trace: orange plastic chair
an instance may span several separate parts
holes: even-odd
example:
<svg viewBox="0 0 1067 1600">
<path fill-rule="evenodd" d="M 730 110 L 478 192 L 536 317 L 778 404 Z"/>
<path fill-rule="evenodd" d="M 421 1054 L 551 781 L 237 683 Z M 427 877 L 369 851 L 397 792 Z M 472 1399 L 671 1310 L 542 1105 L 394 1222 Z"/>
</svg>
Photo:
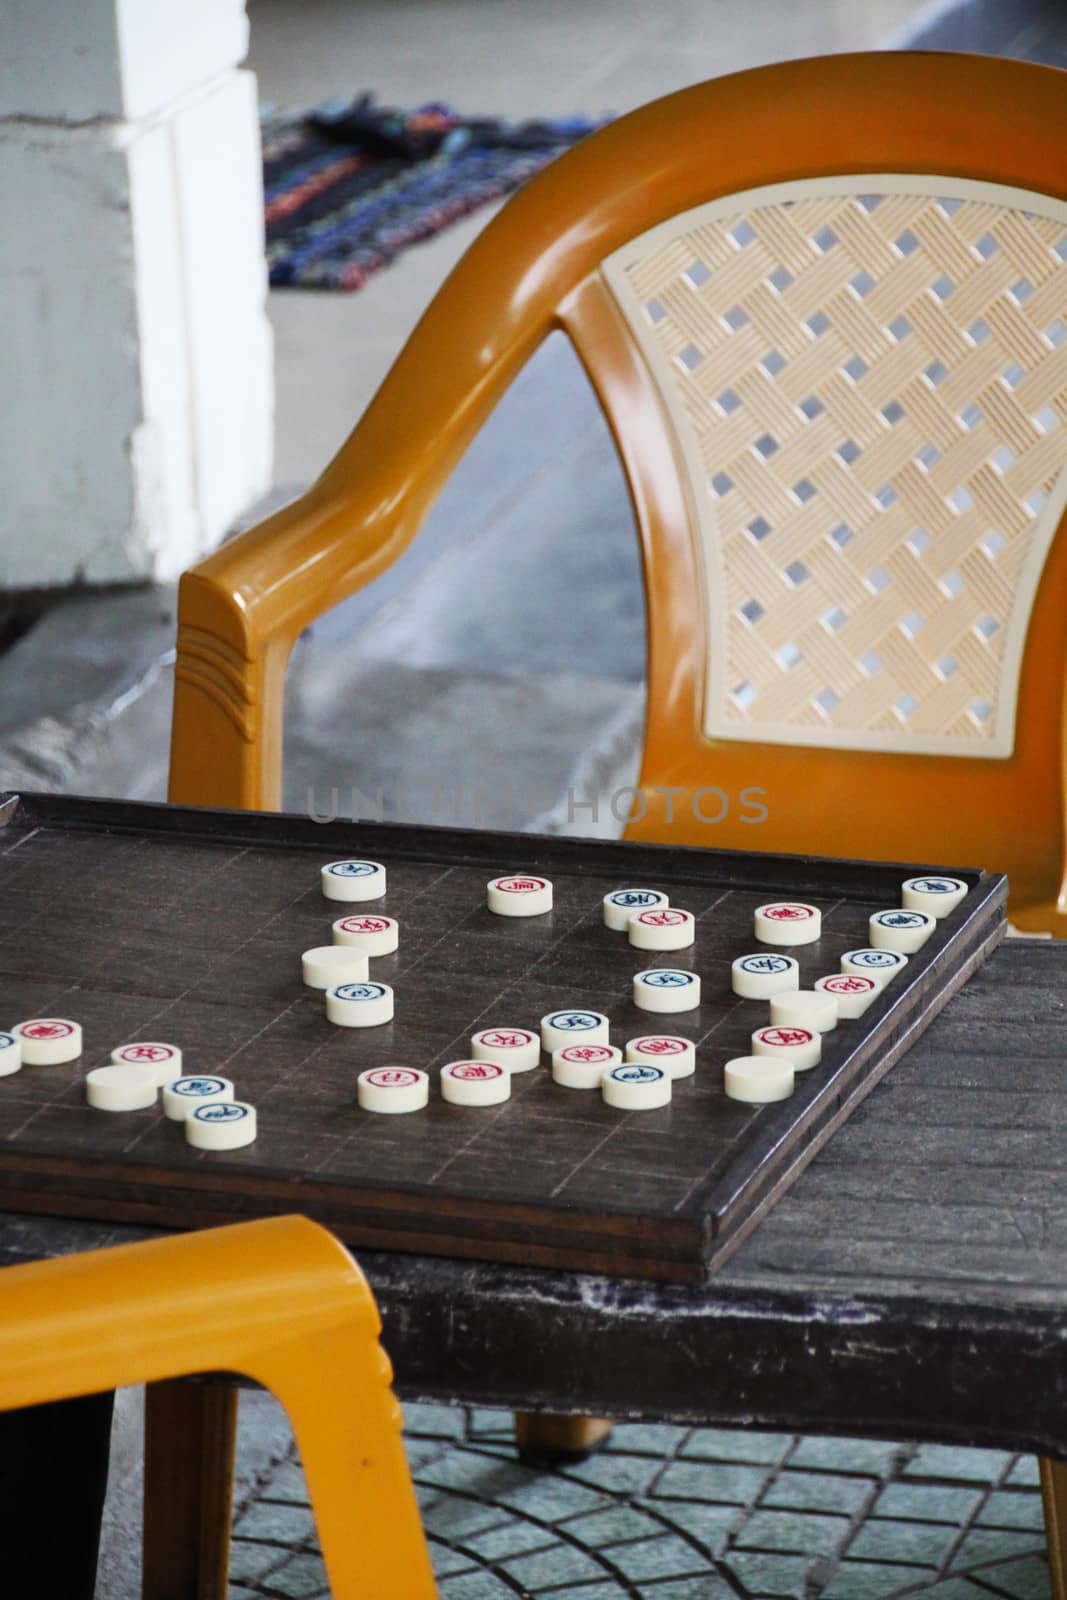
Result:
<svg viewBox="0 0 1067 1600">
<path fill-rule="evenodd" d="M 513 377 L 551 331 L 569 335 L 605 411 L 631 491 L 645 574 L 649 655 L 646 738 L 629 838 L 874 858 L 982 863 L 1010 874 L 1014 924 L 1067 937 L 1064 734 L 1067 616 L 1067 127 L 1064 73 L 1013 61 L 955 55 L 881 53 L 786 63 L 703 83 L 642 108 L 581 143 L 517 194 L 482 233 L 435 298 L 351 437 L 307 494 L 187 572 L 180 587 L 170 798 L 181 803 L 259 808 L 280 806 L 284 675 L 292 645 L 305 624 L 377 577 L 410 543 L 443 482 Z M 1051 1533 L 1057 1469 L 1045 1464 Z"/>
<path fill-rule="evenodd" d="M 150 1408 L 161 1397 L 170 1411 L 198 1414 L 201 1387 L 172 1381 L 195 1372 L 243 1374 L 269 1389 L 287 1409 L 297 1439 L 334 1600 L 430 1599 L 436 1593 L 400 1435 L 401 1415 L 390 1388 L 391 1367 L 378 1342 L 380 1323 L 373 1297 L 355 1262 L 325 1229 L 296 1216 L 265 1220 L 5 1269 L 0 1275 L 0 1409 L 6 1410 L 147 1382 Z M 219 1548 L 199 1549 L 202 1570 L 190 1571 L 187 1549 L 156 1546 L 154 1566 L 145 1565 L 144 1592 L 157 1600 L 226 1594 L 226 1558 Z M 183 1533 L 184 1461 L 164 1458 L 146 1461 L 146 1517 L 153 1498 L 168 1497 L 161 1511 Z M 224 1474 L 229 1458 L 224 1428 L 217 1439 L 203 1441 Z"/>
<path fill-rule="evenodd" d="M 569 334 L 601 401 L 632 491 L 644 562 L 649 632 L 649 715 L 630 837 L 831 854 L 986 863 L 1010 873 L 1015 923 L 1067 934 L 1063 748 L 1067 542 L 1060 535 L 1067 454 L 1067 130 L 1064 73 L 1013 61 L 937 54 L 874 54 L 787 63 L 705 83 L 639 109 L 583 142 L 518 193 L 483 232 L 440 291 L 347 443 L 304 497 L 203 561 L 181 581 L 170 795 L 177 802 L 270 808 L 279 806 L 284 674 L 293 639 L 310 620 L 377 576 L 411 541 L 439 487 L 517 370 L 553 329 Z"/>
</svg>

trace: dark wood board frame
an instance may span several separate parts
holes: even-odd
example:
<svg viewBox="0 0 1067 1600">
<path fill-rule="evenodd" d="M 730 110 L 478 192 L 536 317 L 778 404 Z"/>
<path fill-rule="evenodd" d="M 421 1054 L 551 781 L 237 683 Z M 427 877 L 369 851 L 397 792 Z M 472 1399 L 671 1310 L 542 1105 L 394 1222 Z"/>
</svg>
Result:
<svg viewBox="0 0 1067 1600">
<path fill-rule="evenodd" d="M 642 1175 L 639 1149 L 631 1198 L 622 1182 L 606 1198 L 547 1193 L 519 1200 L 466 1183 L 413 1184 L 394 1168 L 376 1172 L 373 1150 L 358 1178 L 258 1153 L 265 1140 L 246 1151 L 204 1158 L 174 1140 L 154 1158 L 98 1148 L 99 1114 L 82 1107 L 69 1080 L 51 1112 L 71 1134 L 36 1143 L 39 1119 L 23 1131 L 2 1125 L 5 1084 L 0 1083 L 0 1194 L 12 1209 L 189 1227 L 296 1209 L 316 1217 L 351 1244 L 687 1281 L 700 1280 L 724 1260 L 1005 934 L 1006 880 L 979 870 L 863 862 L 358 822 L 317 823 L 307 818 L 23 794 L 0 797 L 0 893 L 6 865 L 28 896 L 36 887 L 30 852 L 19 858 L 19 843 L 44 832 L 54 838 L 56 859 L 93 849 L 93 840 L 132 841 L 142 863 L 155 854 L 181 861 L 180 845 L 248 852 L 304 874 L 324 934 L 338 909 L 318 897 L 315 863 L 355 853 L 392 863 L 416 885 L 425 869 L 450 891 L 458 907 L 457 941 L 469 935 L 482 951 L 516 933 L 479 929 L 474 883 L 516 867 L 552 876 L 570 909 L 538 960 L 585 962 L 600 976 L 652 963 L 708 967 L 699 951 L 639 963 L 622 938 L 597 929 L 601 893 L 618 884 L 647 882 L 671 890 L 675 904 L 700 895 L 732 928 L 732 948 L 715 952 L 720 986 L 727 959 L 755 946 L 740 930 L 759 898 L 809 898 L 834 903 L 855 944 L 869 909 L 898 903 L 901 878 L 924 871 L 949 871 L 968 882 L 970 895 L 862 1018 L 830 1035 L 823 1064 L 801 1078 L 790 1100 L 744 1113 L 737 1137 L 718 1148 L 710 1171 L 687 1186 L 684 1201 L 666 1204 L 667 1173 L 658 1188 Z M 707 1066 L 699 1091 L 677 1087 L 675 1124 L 662 1121 L 651 1138 L 660 1162 L 699 1158 L 696 1093 L 712 1119 L 743 1115 L 709 1083 L 717 1068 Z M 619 1040 L 640 1028 L 692 1033 L 686 1017 L 655 1019 L 620 1002 Z M 592 1119 L 589 1097 L 537 1084 L 531 1094 L 563 1096 L 548 1108 L 559 1125 L 566 1100 Z M 534 1101 L 526 1084 L 509 1105 L 518 1119 Z M 728 1012 L 755 1005 L 719 995 L 720 1026 Z M 310 996 L 293 1001 L 288 988 L 279 998 L 306 1019 Z M 451 1026 L 428 1038 L 428 1049 L 458 1033 L 458 1010 Z M 641 1113 L 629 1120 L 647 1127 L 664 1113 Z M 748 1009 L 745 1033 L 764 1018 Z M 583 994 L 572 991 L 558 1003 L 581 1003 Z M 567 1138 L 542 1118 L 533 1125 Z M 4 984 L 4 943 L 0 940 L 0 985 Z M 595 1117 L 626 1119 L 604 1107 Z M 3 1009 L 0 1026 L 17 1021 Z M 509 1018 L 533 1027 L 536 1017 Z M 410 1124 L 414 1118 L 370 1120 Z"/>
</svg>

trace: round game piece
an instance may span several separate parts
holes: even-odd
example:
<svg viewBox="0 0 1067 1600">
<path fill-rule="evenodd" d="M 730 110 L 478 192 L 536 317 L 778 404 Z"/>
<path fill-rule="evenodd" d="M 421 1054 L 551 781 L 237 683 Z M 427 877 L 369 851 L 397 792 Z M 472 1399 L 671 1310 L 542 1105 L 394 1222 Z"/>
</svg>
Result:
<svg viewBox="0 0 1067 1600">
<path fill-rule="evenodd" d="M 454 1104 L 469 1106 L 486 1106 L 502 1103 L 511 1096 L 510 1073 L 495 1062 L 472 1060 L 450 1062 L 441 1069 L 440 1087 L 443 1099 Z"/>
<path fill-rule="evenodd" d="M 625 1047 L 625 1060 L 630 1063 L 657 1066 L 664 1070 L 670 1078 L 677 1079 L 694 1075 L 696 1062 L 695 1045 L 689 1040 L 680 1036 L 658 1035 L 646 1035 L 628 1041 Z"/>
<path fill-rule="evenodd" d="M 903 883 L 901 904 L 904 909 L 928 913 L 938 920 L 948 916 L 962 901 L 968 893 L 968 886 L 962 880 L 938 875 L 930 875 L 911 878 Z"/>
<path fill-rule="evenodd" d="M 846 952 L 841 956 L 840 967 L 843 974 L 853 972 L 873 978 L 880 990 L 901 972 L 908 962 L 908 957 L 900 952 L 873 948 L 865 948 Z"/>
<path fill-rule="evenodd" d="M 821 1035 L 816 1031 L 800 1026 L 770 1025 L 754 1032 L 751 1037 L 752 1051 L 755 1056 L 767 1056 L 788 1063 L 794 1072 L 809 1070 L 818 1064 L 821 1058 Z"/>
<path fill-rule="evenodd" d="M 695 941 L 695 918 L 690 912 L 675 908 L 657 908 L 631 915 L 628 925 L 629 943 L 636 948 L 652 950 L 675 950 L 689 947 Z"/>
<path fill-rule="evenodd" d="M 672 1013 L 694 1009 L 699 1006 L 701 997 L 701 980 L 697 974 L 680 969 L 654 968 L 638 972 L 632 980 L 633 1002 L 640 1009 L 653 1012 Z"/>
<path fill-rule="evenodd" d="M 332 926 L 333 945 L 358 949 L 366 955 L 375 957 L 394 953 L 399 947 L 399 926 L 397 920 L 378 913 L 364 913 L 351 915 L 334 922 Z"/>
<path fill-rule="evenodd" d="M 162 1088 L 163 1109 L 165 1116 L 172 1120 L 184 1121 L 196 1107 L 218 1102 L 232 1102 L 234 1098 L 234 1087 L 231 1081 L 221 1076 L 184 1076 Z"/>
<path fill-rule="evenodd" d="M 861 1017 L 879 992 L 879 986 L 874 978 L 851 972 L 829 975 L 817 979 L 814 986 L 816 991 L 832 995 L 836 999 L 838 1018 L 852 1020 Z"/>
<path fill-rule="evenodd" d="M 766 1054 L 733 1058 L 724 1065 L 724 1091 L 729 1098 L 753 1104 L 765 1104 L 785 1099 L 794 1091 L 795 1071 L 789 1061 L 769 1058 Z"/>
<path fill-rule="evenodd" d="M 17 1024 L 12 1031 L 21 1044 L 22 1065 L 52 1065 L 65 1063 L 75 1059 L 82 1053 L 82 1030 L 80 1024 L 66 1019 L 45 1018 L 30 1020 Z"/>
<path fill-rule="evenodd" d="M 821 936 L 821 912 L 810 904 L 798 902 L 776 902 L 759 906 L 754 913 L 754 936 L 761 942 L 778 946 L 793 947 L 816 942 Z"/>
<path fill-rule="evenodd" d="M 568 1088 L 583 1090 L 600 1089 L 602 1073 L 623 1062 L 622 1052 L 616 1047 L 609 1045 L 583 1044 L 572 1044 L 561 1047 L 552 1053 L 552 1075 L 554 1082 Z"/>
<path fill-rule="evenodd" d="M 369 960 L 364 950 L 340 944 L 333 944 L 305 950 L 301 957 L 302 978 L 305 985 L 324 990 L 343 983 L 354 982 L 365 982 L 369 976 Z"/>
<path fill-rule="evenodd" d="M 126 1044 L 112 1050 L 111 1061 L 115 1066 L 131 1065 L 149 1067 L 154 1072 L 156 1084 L 161 1087 L 183 1075 L 183 1059 L 181 1049 L 165 1043 L 152 1041 Z"/>
<path fill-rule="evenodd" d="M 602 912 L 604 925 L 613 931 L 627 932 L 630 918 L 635 912 L 669 907 L 669 896 L 661 891 L 637 888 L 615 890 L 603 897 Z"/>
<path fill-rule="evenodd" d="M 394 992 L 390 986 L 373 982 L 351 982 L 328 988 L 325 993 L 325 1007 L 328 1020 L 342 1027 L 370 1027 L 382 1025 L 391 1021 L 394 1015 Z"/>
<path fill-rule="evenodd" d="M 187 1143 L 195 1148 L 215 1151 L 242 1148 L 254 1142 L 257 1134 L 257 1121 L 255 1107 L 245 1102 L 232 1101 L 227 1103 L 219 1102 L 198 1106 L 185 1121 L 185 1132 Z"/>
<path fill-rule="evenodd" d="M 577 1008 L 554 1011 L 542 1017 L 540 1027 L 542 1048 L 551 1056 L 561 1046 L 574 1043 L 609 1045 L 609 1020 L 604 1014 Z"/>
<path fill-rule="evenodd" d="M 653 1109 L 669 1104 L 672 1096 L 672 1078 L 661 1068 L 640 1063 L 625 1063 L 604 1071 L 601 1078 L 602 1097 L 606 1103 L 619 1109 L 630 1110 Z"/>
<path fill-rule="evenodd" d="M 10 1032 L 0 1032 L 0 1076 L 12 1075 L 19 1070 L 22 1064 L 22 1048 L 20 1039 Z"/>
<path fill-rule="evenodd" d="M 795 958 L 777 954 L 765 953 L 742 956 L 734 960 L 731 969 L 731 984 L 734 993 L 747 999 L 770 999 L 772 995 L 799 988 L 799 966 Z"/>
<path fill-rule="evenodd" d="M 771 997 L 770 1004 L 771 1025 L 799 1026 L 821 1034 L 832 1031 L 836 1028 L 839 1014 L 836 997 L 830 992 L 811 990 L 789 990 Z"/>
<path fill-rule="evenodd" d="M 394 1066 L 368 1070 L 360 1074 L 357 1081 L 357 1095 L 360 1108 L 371 1112 L 387 1114 L 401 1114 L 420 1110 L 427 1105 L 429 1096 L 429 1079 L 426 1073 L 417 1069 Z"/>
<path fill-rule="evenodd" d="M 872 914 L 869 920 L 870 943 L 876 948 L 911 954 L 920 950 L 937 926 L 937 919 L 925 912 L 900 909 L 889 909 Z"/>
<path fill-rule="evenodd" d="M 487 885 L 487 903 L 489 911 L 499 915 L 511 917 L 525 917 L 545 914 L 553 908 L 553 887 L 550 881 L 544 878 L 526 874 L 513 874 L 491 879 Z"/>
<path fill-rule="evenodd" d="M 471 1054 L 474 1059 L 492 1061 L 504 1067 L 512 1073 L 528 1071 L 539 1066 L 541 1047 L 539 1037 L 528 1030 L 515 1028 L 488 1028 L 475 1033 L 471 1040 Z"/>
<path fill-rule="evenodd" d="M 152 1066 L 132 1064 L 112 1065 L 91 1069 L 85 1077 L 86 1098 L 89 1105 L 97 1109 L 115 1112 L 143 1109 L 155 1105 L 157 1101 L 159 1086 Z"/>
<path fill-rule="evenodd" d="M 366 901 L 380 898 L 386 894 L 386 870 L 380 863 L 364 860 L 349 859 L 330 863 L 322 867 L 320 876 L 323 895 L 328 899 L 340 901 Z"/>
</svg>

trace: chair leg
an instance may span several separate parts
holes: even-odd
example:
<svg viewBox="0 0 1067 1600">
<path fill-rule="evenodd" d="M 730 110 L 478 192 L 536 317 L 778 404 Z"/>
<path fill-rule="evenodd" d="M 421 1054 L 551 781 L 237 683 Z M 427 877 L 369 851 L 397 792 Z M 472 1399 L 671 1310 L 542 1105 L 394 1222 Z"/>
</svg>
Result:
<svg viewBox="0 0 1067 1600">
<path fill-rule="evenodd" d="M 613 1423 L 610 1419 L 542 1413 L 515 1412 L 514 1418 L 517 1449 L 520 1459 L 536 1462 L 551 1460 L 581 1460 L 603 1445 L 612 1432 Z"/>
<path fill-rule="evenodd" d="M 226 1600 L 228 1577 L 238 1393 L 234 1384 L 215 1381 L 200 1383 L 165 1381 L 148 1385 L 145 1404 L 145 1479 L 142 1600 Z"/>
<path fill-rule="evenodd" d="M 401 1436 L 402 1412 L 389 1387 L 392 1376 L 390 1362 L 365 1327 L 319 1331 L 312 1351 L 302 1348 L 275 1353 L 270 1368 L 255 1374 L 285 1407 L 297 1442 L 333 1600 L 379 1600 L 400 1595 L 406 1600 L 435 1600 L 437 1593 Z"/>
<path fill-rule="evenodd" d="M 1052 1600 L 1067 1600 L 1067 1463 L 1040 1458 L 1039 1465 L 1052 1593 Z"/>
</svg>

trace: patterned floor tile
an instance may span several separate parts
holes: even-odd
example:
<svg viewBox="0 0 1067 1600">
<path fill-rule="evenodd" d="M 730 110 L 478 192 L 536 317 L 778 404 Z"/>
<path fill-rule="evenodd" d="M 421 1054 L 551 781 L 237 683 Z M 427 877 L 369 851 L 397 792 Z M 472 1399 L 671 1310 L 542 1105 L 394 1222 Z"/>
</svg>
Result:
<svg viewBox="0 0 1067 1600">
<path fill-rule="evenodd" d="M 883 1488 L 872 1508 L 873 1517 L 922 1522 L 947 1523 L 957 1526 L 972 1516 L 982 1504 L 978 1486 L 957 1487 L 940 1484 L 897 1482 Z"/>
<path fill-rule="evenodd" d="M 929 1576 L 923 1569 L 894 1563 L 870 1562 L 848 1560 L 843 1562 L 829 1582 L 820 1591 L 820 1600 L 882 1600 L 902 1592 L 909 1592 L 908 1586 Z"/>
<path fill-rule="evenodd" d="M 955 1480 L 987 1482 L 1008 1469 L 1011 1458 L 1003 1452 L 924 1444 L 904 1470 L 904 1476 Z"/>
<path fill-rule="evenodd" d="M 878 1480 L 808 1471 L 787 1470 L 780 1473 L 763 1494 L 760 1505 L 802 1512 L 834 1512 L 854 1516 L 878 1491 Z"/>
<path fill-rule="evenodd" d="M 810 1556 L 827 1555 L 837 1552 L 849 1531 L 849 1518 L 827 1514 L 803 1514 L 786 1511 L 760 1510 L 751 1517 L 736 1540 L 737 1548 L 784 1552 Z"/>
<path fill-rule="evenodd" d="M 798 1441 L 790 1457 L 790 1466 L 818 1468 L 876 1476 L 886 1476 L 893 1470 L 902 1448 L 899 1444 L 859 1439 L 832 1437 L 806 1437 Z"/>
<path fill-rule="evenodd" d="M 1032 1493 L 1009 1490 L 1000 1490 L 989 1495 L 976 1520 L 979 1525 L 990 1527 L 1025 1529 L 1040 1531 L 1043 1527 L 1043 1516 L 1040 1497 Z"/>
<path fill-rule="evenodd" d="M 864 1600 L 1050 1600 L 1039 1493 L 1032 1468 L 1000 1452 L 970 1452 L 931 1446 L 724 1432 L 719 1452 L 715 1430 L 635 1425 L 616 1429 L 610 1451 L 556 1470 L 537 1470 L 516 1461 L 507 1414 L 423 1405 L 406 1408 L 408 1453 L 442 1600 Z M 230 1592 L 232 1600 L 319 1600 L 328 1593 L 295 1446 L 249 1503 L 238 1508 Z"/>
</svg>

